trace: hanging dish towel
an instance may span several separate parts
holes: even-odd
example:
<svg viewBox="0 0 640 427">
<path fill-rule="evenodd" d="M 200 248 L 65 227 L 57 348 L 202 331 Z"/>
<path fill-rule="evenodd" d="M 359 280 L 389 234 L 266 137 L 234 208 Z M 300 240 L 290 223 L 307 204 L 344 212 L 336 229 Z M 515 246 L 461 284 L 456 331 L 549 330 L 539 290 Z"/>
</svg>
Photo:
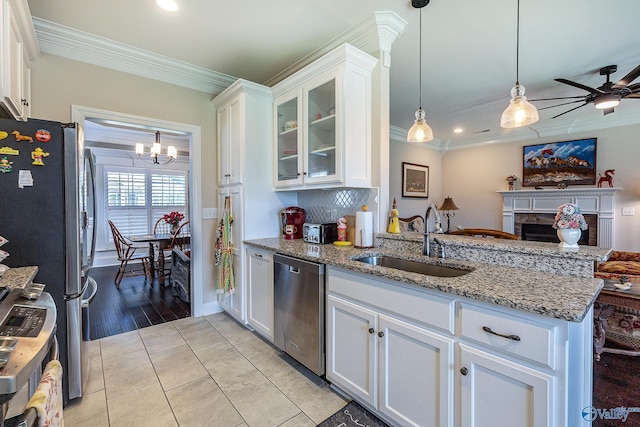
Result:
<svg viewBox="0 0 640 427">
<path fill-rule="evenodd" d="M 225 196 L 223 214 L 216 234 L 215 253 L 215 263 L 218 267 L 217 293 L 221 293 L 230 294 L 234 293 L 235 287 L 232 262 L 233 256 L 233 246 L 231 240 L 231 228 L 232 224 L 231 205 L 231 201 L 230 196 Z"/>
<path fill-rule="evenodd" d="M 24 409 L 33 408 L 38 412 L 38 427 L 63 427 L 62 380 L 62 368 L 61 363 L 57 360 L 52 360 L 46 366 L 40 381 L 35 392 Z"/>
</svg>

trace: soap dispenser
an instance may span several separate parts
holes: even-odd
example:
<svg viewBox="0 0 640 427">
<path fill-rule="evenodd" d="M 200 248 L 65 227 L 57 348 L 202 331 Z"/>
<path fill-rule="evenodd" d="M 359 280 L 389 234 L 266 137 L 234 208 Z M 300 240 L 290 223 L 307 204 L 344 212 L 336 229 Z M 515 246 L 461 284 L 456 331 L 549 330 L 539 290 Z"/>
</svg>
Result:
<svg viewBox="0 0 640 427">
<path fill-rule="evenodd" d="M 400 234 L 400 229 L 398 216 L 398 212 L 395 198 L 394 198 L 392 207 L 391 214 L 389 221 L 388 231 L 389 233 Z"/>
</svg>

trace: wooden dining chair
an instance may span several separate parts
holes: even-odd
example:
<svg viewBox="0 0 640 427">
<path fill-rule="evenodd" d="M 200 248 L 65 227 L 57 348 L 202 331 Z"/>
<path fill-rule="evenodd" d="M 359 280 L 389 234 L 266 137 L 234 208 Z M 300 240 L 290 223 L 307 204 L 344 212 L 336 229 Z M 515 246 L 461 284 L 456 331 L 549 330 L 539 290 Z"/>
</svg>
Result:
<svg viewBox="0 0 640 427">
<path fill-rule="evenodd" d="M 189 250 L 190 246 L 190 221 L 186 221 L 181 223 L 173 237 L 172 241 L 170 245 L 170 251 L 175 247 L 183 251 L 183 252 Z"/>
<path fill-rule="evenodd" d="M 464 229 L 456 230 L 451 232 L 452 235 L 476 236 L 487 237 L 491 237 L 499 239 L 519 240 L 521 237 L 515 234 L 499 230 L 478 228 L 466 228 Z"/>
<path fill-rule="evenodd" d="M 163 264 L 163 271 L 165 276 L 170 280 L 171 272 L 171 265 L 173 244 L 173 240 L 167 247 L 164 247 L 161 254 L 159 245 L 156 243 L 152 243 L 154 246 L 154 257 L 156 261 L 154 267 L 158 270 Z M 173 226 L 165 221 L 164 217 L 160 217 L 154 225 L 153 232 L 155 234 L 166 234 L 173 235 L 174 231 Z M 161 256 L 163 256 L 162 263 L 159 262 Z M 180 226 L 179 225 L 175 232 L 176 233 Z"/>
<path fill-rule="evenodd" d="M 122 279 L 127 275 L 132 276 L 136 276 L 140 270 L 134 270 L 134 269 L 127 271 L 128 264 L 132 261 L 140 261 L 142 264 L 142 269 L 146 281 L 149 274 L 149 258 L 147 254 L 136 254 L 136 247 L 124 237 L 111 220 L 108 220 L 117 254 L 120 265 L 115 277 L 114 282 L 117 288 L 119 288 Z"/>
</svg>

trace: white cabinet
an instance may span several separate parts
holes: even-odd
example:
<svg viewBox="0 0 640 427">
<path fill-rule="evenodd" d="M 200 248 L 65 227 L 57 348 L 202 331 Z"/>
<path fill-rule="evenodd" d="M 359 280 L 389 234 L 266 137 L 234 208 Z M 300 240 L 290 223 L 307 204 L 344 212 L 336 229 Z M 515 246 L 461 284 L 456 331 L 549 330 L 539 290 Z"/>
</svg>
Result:
<svg viewBox="0 0 640 427">
<path fill-rule="evenodd" d="M 349 45 L 345 44 L 294 74 L 273 87 L 274 101 L 273 127 L 274 131 L 274 171 L 273 182 L 276 189 L 320 188 L 345 186 L 354 187 L 371 187 L 371 73 L 377 62 L 375 58 Z"/>
<path fill-rule="evenodd" d="M 330 293 L 327 298 L 327 379 L 346 392 L 396 425 L 427 426 L 447 426 L 453 424 L 453 339 L 419 325 L 410 323 L 395 315 L 384 313 L 384 303 L 377 307 L 373 305 L 378 296 L 387 300 L 396 299 L 397 294 L 370 281 L 375 288 L 363 298 L 367 302 L 351 301 L 340 296 L 350 293 L 346 289 L 355 285 L 355 281 L 367 279 L 350 278 L 339 273 L 330 275 L 329 284 Z"/>
<path fill-rule="evenodd" d="M 486 426 L 507 425 L 517 427 L 590 426 L 581 415 L 582 409 L 591 405 L 592 381 L 591 310 L 580 323 L 537 315 L 369 276 L 329 266 L 327 270 L 327 380 L 393 425 L 404 426 Z"/>
<path fill-rule="evenodd" d="M 461 406 L 461 425 L 471 427 L 492 427 L 504 424 L 508 420 L 509 426 L 545 427 L 557 425 L 554 420 L 554 377 L 539 370 L 530 368 L 520 363 L 516 363 L 466 345 L 460 344 Z"/>
<path fill-rule="evenodd" d="M 218 185 L 223 186 L 241 184 L 244 171 L 243 157 L 243 153 L 245 137 L 245 121 L 246 93 L 240 93 L 226 102 L 217 109 L 217 119 L 218 129 L 217 133 L 218 141 Z"/>
<path fill-rule="evenodd" d="M 295 205 L 295 195 L 278 195 L 273 191 L 272 180 L 273 172 L 271 159 L 272 151 L 272 117 L 273 99 L 270 88 L 243 80 L 238 80 L 211 101 L 216 110 L 218 168 L 218 214 L 222 217 L 225 196 L 231 198 L 233 221 L 231 227 L 236 291 L 232 294 L 218 293 L 218 301 L 221 307 L 240 322 L 247 323 L 247 288 L 246 281 L 247 255 L 244 240 L 280 236 L 279 212 L 283 207 Z"/>
<path fill-rule="evenodd" d="M 273 252 L 264 250 L 253 247 L 247 247 L 246 251 L 247 255 L 247 268 L 246 279 L 247 287 L 247 322 L 251 326 L 259 333 L 272 342 L 274 338 L 274 289 Z"/>
<path fill-rule="evenodd" d="M 18 120 L 26 120 L 30 115 L 30 53 L 38 52 L 37 43 L 27 3 L 23 0 L 3 0 L 0 9 L 0 32 L 1 36 L 0 47 L 0 105 L 5 113 Z"/>
</svg>

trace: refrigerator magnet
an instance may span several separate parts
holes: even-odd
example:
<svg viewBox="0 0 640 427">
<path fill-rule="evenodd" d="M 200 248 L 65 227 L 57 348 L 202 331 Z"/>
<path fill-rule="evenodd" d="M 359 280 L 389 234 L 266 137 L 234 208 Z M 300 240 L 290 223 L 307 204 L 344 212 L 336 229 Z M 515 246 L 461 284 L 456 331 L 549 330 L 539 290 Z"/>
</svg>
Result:
<svg viewBox="0 0 640 427">
<path fill-rule="evenodd" d="M 8 137 L 8 133 L 5 131 L 0 131 L 0 140 L 4 139 Z"/>
<path fill-rule="evenodd" d="M 31 157 L 33 160 L 32 165 L 44 166 L 43 158 L 48 157 L 50 153 L 49 152 L 45 152 L 39 147 L 38 147 L 33 151 L 31 153 Z"/>
<path fill-rule="evenodd" d="M 49 142 L 51 139 L 51 134 L 48 130 L 42 129 L 38 129 L 35 134 L 35 137 L 38 141 L 43 142 Z"/>
<path fill-rule="evenodd" d="M 11 148 L 11 147 L 6 146 L 1 148 L 0 149 L 0 154 L 5 155 L 19 155 L 19 150 Z"/>
<path fill-rule="evenodd" d="M 6 156 L 3 156 L 0 160 L 0 172 L 3 173 L 8 173 L 12 172 L 12 166 L 13 162 L 9 161 Z"/>
<path fill-rule="evenodd" d="M 14 132 L 10 132 L 15 136 L 16 140 L 16 142 L 23 141 L 27 141 L 31 143 L 33 142 L 33 138 L 32 137 L 27 135 L 23 135 L 18 131 L 12 131 Z"/>
</svg>

